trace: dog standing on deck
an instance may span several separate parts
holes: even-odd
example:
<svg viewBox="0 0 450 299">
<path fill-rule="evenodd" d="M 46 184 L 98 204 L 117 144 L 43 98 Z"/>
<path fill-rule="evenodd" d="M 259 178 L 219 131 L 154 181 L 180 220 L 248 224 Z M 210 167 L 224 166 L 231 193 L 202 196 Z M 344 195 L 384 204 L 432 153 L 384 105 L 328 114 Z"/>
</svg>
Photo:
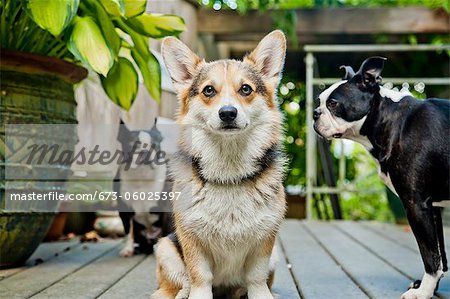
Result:
<svg viewBox="0 0 450 299">
<path fill-rule="evenodd" d="M 281 151 L 282 129 L 282 115 L 277 107 L 276 90 L 279 83 L 284 62 L 286 43 L 284 34 L 280 31 L 274 31 L 264 38 L 253 52 L 246 56 L 243 61 L 221 60 L 208 63 L 200 59 L 176 38 L 166 38 L 162 44 L 162 54 L 181 101 L 178 122 L 181 126 L 180 130 L 179 151 L 170 167 L 174 180 L 174 191 L 180 192 L 180 198 L 174 202 L 175 233 L 160 240 L 156 246 L 157 272 L 160 288 L 152 295 L 153 299 L 185 298 L 196 299 L 212 299 L 213 295 L 237 298 L 247 294 L 249 299 L 273 299 L 270 289 L 274 273 L 275 252 L 274 247 L 276 236 L 285 213 L 286 202 L 282 182 L 285 159 Z"/>
<path fill-rule="evenodd" d="M 407 94 L 387 89 L 381 86 L 381 74 L 386 58 L 372 57 L 363 62 L 356 74 L 350 66 L 344 66 L 346 74 L 342 81 L 336 83 L 320 94 L 320 106 L 314 110 L 314 129 L 322 136 L 328 139 L 341 137 L 359 142 L 370 152 L 379 163 L 381 177 L 389 188 L 398 194 L 402 201 L 412 230 L 418 243 L 425 269 L 422 281 L 418 281 L 400 297 L 404 299 L 431 299 L 443 274 L 448 269 L 445 251 L 441 213 L 441 208 L 435 207 L 433 203 L 450 199 L 450 101 L 437 99 L 418 100 Z"/>
</svg>

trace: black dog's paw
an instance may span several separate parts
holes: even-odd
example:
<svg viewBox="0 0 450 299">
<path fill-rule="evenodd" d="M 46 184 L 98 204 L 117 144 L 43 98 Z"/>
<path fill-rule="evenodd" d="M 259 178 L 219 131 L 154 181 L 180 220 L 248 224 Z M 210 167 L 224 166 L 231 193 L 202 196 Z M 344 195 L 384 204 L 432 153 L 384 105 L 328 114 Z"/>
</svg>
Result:
<svg viewBox="0 0 450 299">
<path fill-rule="evenodd" d="M 409 287 L 408 289 L 417 289 L 419 288 L 421 284 L 421 280 L 417 280 L 413 282 L 412 282 Z"/>
</svg>

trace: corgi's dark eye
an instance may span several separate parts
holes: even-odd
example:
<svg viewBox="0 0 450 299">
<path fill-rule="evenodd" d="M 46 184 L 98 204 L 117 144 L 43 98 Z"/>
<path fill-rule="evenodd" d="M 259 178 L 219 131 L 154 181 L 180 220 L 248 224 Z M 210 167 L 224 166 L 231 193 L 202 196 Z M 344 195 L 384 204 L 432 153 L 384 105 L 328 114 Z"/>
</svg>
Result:
<svg viewBox="0 0 450 299">
<path fill-rule="evenodd" d="M 241 95 L 245 96 L 249 96 L 253 91 L 253 89 L 247 84 L 243 84 L 240 89 L 239 92 Z"/>
<path fill-rule="evenodd" d="M 206 86 L 205 86 L 202 92 L 206 97 L 213 97 L 216 93 L 216 91 L 213 86 L 209 85 L 208 85 Z"/>
<path fill-rule="evenodd" d="M 327 101 L 327 104 L 329 108 L 335 108 L 338 104 L 338 102 L 332 99 L 331 99 Z"/>
</svg>

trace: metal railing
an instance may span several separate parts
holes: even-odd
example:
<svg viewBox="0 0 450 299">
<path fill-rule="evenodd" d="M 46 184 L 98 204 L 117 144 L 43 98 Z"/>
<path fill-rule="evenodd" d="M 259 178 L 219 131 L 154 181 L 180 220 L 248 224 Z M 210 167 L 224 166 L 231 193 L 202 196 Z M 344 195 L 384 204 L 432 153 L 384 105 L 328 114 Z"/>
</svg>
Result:
<svg viewBox="0 0 450 299">
<path fill-rule="evenodd" d="M 376 192 L 376 190 L 358 190 L 352 183 L 348 184 L 344 183 L 346 171 L 345 164 L 345 156 L 341 149 L 341 155 L 339 160 L 338 181 L 337 187 L 331 187 L 315 186 L 317 175 L 316 134 L 312 126 L 313 120 L 314 90 L 314 86 L 319 85 L 330 85 L 342 79 L 340 78 L 314 78 L 314 67 L 317 62 L 313 53 L 338 53 L 347 52 L 351 53 L 358 52 L 379 52 L 383 53 L 390 52 L 407 52 L 430 51 L 443 51 L 450 50 L 450 45 L 430 45 L 426 44 L 410 45 L 401 45 L 305 45 L 304 50 L 306 53 L 305 61 L 306 67 L 306 115 L 307 129 L 306 156 L 306 194 L 307 216 L 308 220 L 312 218 L 312 206 L 313 194 L 337 194 L 345 192 Z M 422 82 L 427 85 L 450 85 L 450 78 L 384 78 L 383 81 L 395 84 Z M 337 140 L 341 145 L 342 150 L 343 144 L 341 140 Z"/>
</svg>

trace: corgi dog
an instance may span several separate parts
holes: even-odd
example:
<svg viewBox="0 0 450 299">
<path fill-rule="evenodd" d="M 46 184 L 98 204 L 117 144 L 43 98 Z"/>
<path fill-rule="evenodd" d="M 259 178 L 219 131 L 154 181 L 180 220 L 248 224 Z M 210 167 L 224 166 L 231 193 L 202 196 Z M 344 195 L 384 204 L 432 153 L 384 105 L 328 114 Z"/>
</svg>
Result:
<svg viewBox="0 0 450 299">
<path fill-rule="evenodd" d="M 282 151 L 283 118 L 277 104 L 276 91 L 280 80 L 285 57 L 286 41 L 284 34 L 277 30 L 267 35 L 252 52 L 241 61 L 233 60 L 222 60 L 207 62 L 197 56 L 185 45 L 171 36 L 162 41 L 162 55 L 180 100 L 180 109 L 177 119 L 180 126 L 179 151 L 168 167 L 174 180 L 174 191 L 180 192 L 180 196 L 173 204 L 175 233 L 160 239 L 155 247 L 156 267 L 159 289 L 152 294 L 152 299 L 211 299 L 218 296 L 237 298 L 247 295 L 249 299 L 268 299 L 273 297 L 270 289 L 274 277 L 276 237 L 286 209 L 285 195 L 282 183 L 285 157 Z"/>
</svg>

